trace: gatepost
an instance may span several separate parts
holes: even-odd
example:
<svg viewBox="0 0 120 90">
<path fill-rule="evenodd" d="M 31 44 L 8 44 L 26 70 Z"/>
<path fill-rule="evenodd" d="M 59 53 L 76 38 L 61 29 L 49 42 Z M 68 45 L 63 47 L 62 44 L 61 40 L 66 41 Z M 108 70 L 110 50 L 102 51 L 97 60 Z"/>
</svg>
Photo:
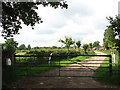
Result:
<svg viewBox="0 0 120 90">
<path fill-rule="evenodd" d="M 112 56 L 110 54 L 109 59 L 109 68 L 110 76 L 112 76 Z"/>
<path fill-rule="evenodd" d="M 2 89 L 2 45 L 0 45 L 0 90 Z"/>
</svg>

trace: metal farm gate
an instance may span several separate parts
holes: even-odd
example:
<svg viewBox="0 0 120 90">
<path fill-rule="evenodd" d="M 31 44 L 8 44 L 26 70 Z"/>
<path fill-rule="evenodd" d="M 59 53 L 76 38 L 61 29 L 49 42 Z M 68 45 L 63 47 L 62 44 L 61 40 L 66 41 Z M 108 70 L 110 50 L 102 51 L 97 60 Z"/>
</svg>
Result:
<svg viewBox="0 0 120 90">
<path fill-rule="evenodd" d="M 33 75 L 41 77 L 93 77 L 94 79 L 94 73 L 99 71 L 100 72 L 109 72 L 109 75 L 112 75 L 112 62 L 111 55 L 71 55 L 67 56 L 67 57 L 63 55 L 64 56 L 55 56 L 51 54 L 50 53 L 50 57 L 41 56 L 37 55 L 15 55 L 14 60 L 14 69 L 16 73 L 16 75 L 20 75 L 25 76 Z M 92 57 L 91 59 L 79 60 L 71 60 L 71 57 L 77 57 L 79 56 L 91 56 L 91 57 L 95 56 L 96 58 L 92 60 Z M 109 57 L 108 60 L 104 59 L 106 60 L 102 59 L 106 57 Z M 96 69 L 101 68 L 101 71 Z M 100 59 L 96 59 L 98 58 L 96 57 L 101 57 Z M 105 76 L 101 74 L 101 77 L 103 77 Z M 103 63 L 104 60 L 107 63 Z M 103 65 L 104 66 L 101 66 L 99 65 Z M 65 59 L 66 58 L 68 59 Z"/>
</svg>

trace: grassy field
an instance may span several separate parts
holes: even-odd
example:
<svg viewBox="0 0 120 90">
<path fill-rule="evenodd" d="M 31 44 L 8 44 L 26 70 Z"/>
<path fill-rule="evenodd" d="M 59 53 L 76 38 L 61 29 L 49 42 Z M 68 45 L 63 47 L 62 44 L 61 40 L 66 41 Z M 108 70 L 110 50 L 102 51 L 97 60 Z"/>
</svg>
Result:
<svg viewBox="0 0 120 90">
<path fill-rule="evenodd" d="M 15 55 L 25 55 L 27 53 L 25 52 L 20 52 Z"/>
<path fill-rule="evenodd" d="M 46 58 L 47 57 L 35 58 L 34 60 L 34 57 L 26 58 L 22 57 L 24 58 L 20 57 L 21 58 L 17 57 L 16 58 L 16 64 L 14 66 L 5 68 L 3 70 L 3 87 L 7 86 L 10 83 L 20 79 L 24 77 L 32 76 L 33 75 L 43 72 L 54 69 L 59 68 L 57 67 L 47 67 L 49 66 L 59 66 L 59 61 L 60 59 L 60 63 L 66 63 L 64 64 L 60 64 L 60 66 L 65 66 L 73 63 L 80 62 L 80 61 L 88 58 L 92 56 L 77 56 L 79 57 L 75 57 L 69 58 L 71 57 L 66 58 L 66 59 L 61 57 L 59 58 L 53 58 L 52 56 L 51 64 L 48 64 L 48 57 Z M 18 52 L 17 55 L 26 55 L 26 54 L 25 50 L 24 52 Z M 88 53 L 93 54 L 94 54 L 96 53 L 90 52 Z M 42 67 L 42 66 L 46 66 L 46 67 Z M 83 53 L 83 52 L 84 51 L 80 52 Z M 41 61 L 42 59 L 43 63 Z M 57 52 L 56 50 L 55 52 Z"/>
<path fill-rule="evenodd" d="M 105 76 L 102 78 L 95 78 L 95 80 L 105 84 L 111 85 L 115 85 L 119 87 L 120 87 L 120 71 L 112 71 L 112 76 L 110 76 L 109 69 L 109 68 L 98 68 L 97 70 L 98 72 L 95 72 L 94 75 L 96 77 Z M 120 70 L 119 66 L 117 65 L 112 64 L 112 70 Z M 116 53 L 116 64 L 118 62 L 119 58 L 119 56 L 117 55 L 119 55 L 117 51 Z M 109 64 L 101 64 L 101 66 L 99 67 L 109 67 Z M 110 52 L 108 51 L 100 51 L 107 54 L 110 54 Z M 110 61 L 105 61 L 102 63 L 107 63 Z M 108 56 L 105 60 L 109 60 Z M 100 71 L 108 71 L 106 72 L 99 72 Z M 112 62 L 113 63 L 114 63 L 113 59 Z"/>
</svg>

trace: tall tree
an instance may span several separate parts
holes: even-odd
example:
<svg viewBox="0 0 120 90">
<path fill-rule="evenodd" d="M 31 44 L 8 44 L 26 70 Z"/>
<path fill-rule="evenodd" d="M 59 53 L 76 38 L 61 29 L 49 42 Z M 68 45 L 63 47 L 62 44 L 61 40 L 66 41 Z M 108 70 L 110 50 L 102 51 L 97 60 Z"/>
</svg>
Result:
<svg viewBox="0 0 120 90">
<path fill-rule="evenodd" d="M 73 38 L 67 37 L 65 37 L 65 40 L 61 40 L 61 39 L 57 42 L 61 42 L 66 45 L 66 46 L 68 50 L 68 55 L 69 53 L 69 49 L 71 44 L 72 46 L 75 42 L 71 39 Z"/>
<path fill-rule="evenodd" d="M 3 45 L 4 49 L 3 47 L 3 62 L 5 66 L 5 60 L 6 58 L 10 58 L 13 65 L 14 59 L 14 57 L 15 51 L 17 47 L 18 43 L 16 41 L 15 42 L 13 38 L 9 38 L 11 39 L 7 39 Z"/>
<path fill-rule="evenodd" d="M 53 2 L 48 2 L 48 0 L 41 0 L 44 2 L 7 2 L 3 0 L 2 5 L 2 29 L 3 27 L 2 32 L 2 36 L 6 39 L 8 37 L 13 37 L 13 35 L 18 34 L 19 34 L 19 29 L 23 28 L 22 27 L 21 24 L 22 22 L 26 25 L 28 26 L 29 25 L 33 28 L 37 22 L 38 24 L 43 22 L 39 16 L 38 15 L 36 11 L 38 9 L 38 5 L 43 5 L 44 7 L 49 6 L 50 6 L 56 9 L 57 8 L 60 6 L 62 8 L 66 8 L 66 10 L 68 6 L 65 1 Z"/>
<path fill-rule="evenodd" d="M 12 53 L 10 52 L 14 53 L 17 47 L 18 43 L 16 41 L 15 42 L 13 38 L 9 38 L 11 39 L 7 39 L 3 45 L 4 46 L 4 50 L 5 50 L 10 53 Z"/>
<path fill-rule="evenodd" d="M 75 43 L 73 47 L 76 49 L 77 47 Z"/>
<path fill-rule="evenodd" d="M 91 43 L 89 43 L 89 47 L 92 49 L 93 48 L 93 44 Z"/>
<path fill-rule="evenodd" d="M 111 46 L 114 42 L 115 44 L 115 38 L 114 31 L 110 26 L 105 30 L 104 35 L 103 42 L 103 46 L 108 49 L 109 49 L 109 45 L 111 44 Z"/>
<path fill-rule="evenodd" d="M 25 44 L 21 44 L 18 48 L 18 50 L 25 50 L 26 48 Z"/>
<path fill-rule="evenodd" d="M 27 48 L 29 51 L 31 48 L 30 43 Z"/>
<path fill-rule="evenodd" d="M 83 47 L 86 54 L 87 54 L 87 50 L 89 47 L 89 45 L 87 44 L 83 44 L 83 46 L 81 47 Z"/>
<path fill-rule="evenodd" d="M 100 43 L 99 41 L 95 41 L 93 44 L 93 47 L 99 47 L 100 46 L 99 42 Z"/>
<path fill-rule="evenodd" d="M 116 39 L 117 43 L 116 44 L 119 48 L 119 60 L 120 58 L 120 17 L 118 16 L 114 17 L 116 18 L 111 17 L 107 17 L 108 22 L 109 20 L 110 25 L 109 26 L 113 29 L 111 30 L 115 30 L 114 31 L 115 36 L 118 36 L 117 41 Z M 120 63 L 120 60 L 119 61 Z"/>
<path fill-rule="evenodd" d="M 81 41 L 79 40 L 77 41 L 76 42 L 77 48 L 80 48 L 81 44 Z"/>
<path fill-rule="evenodd" d="M 120 17 L 116 16 L 115 18 L 111 17 L 107 17 L 107 19 L 108 19 L 110 24 L 109 27 L 111 27 L 114 31 L 115 36 L 118 36 L 119 38 L 118 39 L 120 40 Z"/>
</svg>

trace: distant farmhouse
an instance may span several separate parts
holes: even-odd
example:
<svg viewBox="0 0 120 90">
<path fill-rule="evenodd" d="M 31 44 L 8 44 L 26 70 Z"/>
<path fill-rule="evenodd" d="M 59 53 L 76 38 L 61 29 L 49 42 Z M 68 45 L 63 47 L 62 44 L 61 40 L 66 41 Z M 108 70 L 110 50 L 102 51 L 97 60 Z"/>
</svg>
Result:
<svg viewBox="0 0 120 90">
<path fill-rule="evenodd" d="M 101 46 L 99 48 L 95 47 L 94 46 L 93 50 L 105 50 L 105 47 Z"/>
<path fill-rule="evenodd" d="M 105 50 L 105 47 L 101 46 L 100 45 L 99 50 Z"/>
</svg>

